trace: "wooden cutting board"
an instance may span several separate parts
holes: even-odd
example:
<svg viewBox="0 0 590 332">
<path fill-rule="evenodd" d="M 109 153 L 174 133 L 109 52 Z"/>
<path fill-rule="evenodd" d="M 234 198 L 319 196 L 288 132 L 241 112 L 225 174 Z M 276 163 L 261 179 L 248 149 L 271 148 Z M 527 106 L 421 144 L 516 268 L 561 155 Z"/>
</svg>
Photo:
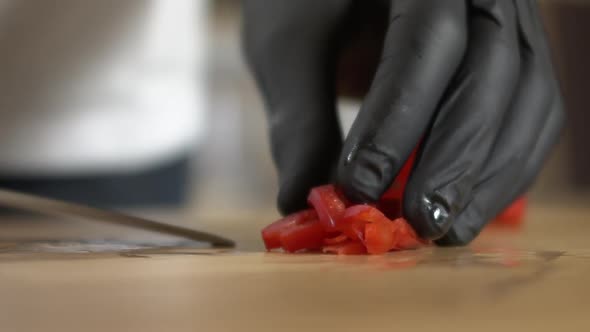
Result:
<svg viewBox="0 0 590 332">
<path fill-rule="evenodd" d="M 70 240 L 70 244 L 82 250 L 67 252 L 68 242 L 37 242 L 38 247 L 5 241 L 0 246 L 0 331 L 324 331 L 565 331 L 587 331 L 590 327 L 590 231 L 589 208 L 579 207 L 533 207 L 525 230 L 490 229 L 470 247 L 454 249 L 432 248 L 372 257 L 344 257 L 320 255 L 289 255 L 259 252 L 255 250 L 222 252 L 207 249 L 118 247 L 83 250 L 83 243 Z M 236 235 L 243 228 L 236 223 Z"/>
</svg>

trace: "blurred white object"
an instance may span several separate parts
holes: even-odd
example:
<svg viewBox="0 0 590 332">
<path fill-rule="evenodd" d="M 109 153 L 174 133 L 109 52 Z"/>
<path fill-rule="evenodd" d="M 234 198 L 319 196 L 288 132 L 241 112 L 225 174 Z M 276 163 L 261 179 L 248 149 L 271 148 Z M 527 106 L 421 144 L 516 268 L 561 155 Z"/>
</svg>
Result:
<svg viewBox="0 0 590 332">
<path fill-rule="evenodd" d="M 339 98 L 337 107 L 338 108 L 340 124 L 345 137 L 347 136 L 359 112 L 362 103 L 358 100 L 346 98 Z"/>
<path fill-rule="evenodd" d="M 0 173 L 21 176 L 55 176 L 140 170 L 176 158 L 193 149 L 203 135 L 206 107 L 205 74 L 208 0 L 120 0 L 82 1 L 78 0 L 34 1 L 4 0 L 0 10 Z"/>
</svg>

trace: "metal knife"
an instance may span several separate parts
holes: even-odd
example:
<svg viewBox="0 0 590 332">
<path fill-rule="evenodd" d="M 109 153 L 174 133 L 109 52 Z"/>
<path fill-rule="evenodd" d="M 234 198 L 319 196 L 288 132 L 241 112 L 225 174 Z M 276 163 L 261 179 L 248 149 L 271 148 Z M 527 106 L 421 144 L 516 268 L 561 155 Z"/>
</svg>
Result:
<svg viewBox="0 0 590 332">
<path fill-rule="evenodd" d="M 57 216 L 73 216 L 82 218 L 86 220 L 102 223 L 113 224 L 170 235 L 196 241 L 209 243 L 214 247 L 230 248 L 236 246 L 232 240 L 217 235 L 188 228 L 164 223 L 109 210 L 101 209 L 74 203 L 46 198 L 34 195 L 0 188 L 0 205 L 7 207 L 36 212 Z"/>
</svg>

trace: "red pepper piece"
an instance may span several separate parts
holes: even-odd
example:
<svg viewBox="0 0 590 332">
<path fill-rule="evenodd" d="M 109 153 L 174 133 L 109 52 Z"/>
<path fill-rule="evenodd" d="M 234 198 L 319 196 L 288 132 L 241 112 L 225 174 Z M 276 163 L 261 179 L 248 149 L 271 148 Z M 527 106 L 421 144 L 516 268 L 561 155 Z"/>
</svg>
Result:
<svg viewBox="0 0 590 332">
<path fill-rule="evenodd" d="M 318 219 L 308 219 L 293 225 L 283 230 L 280 235 L 280 242 L 283 249 L 288 252 L 294 252 L 305 249 L 318 249 L 322 247 L 324 238 L 325 238 L 326 234 Z"/>
<path fill-rule="evenodd" d="M 350 241 L 341 243 L 322 247 L 324 248 L 321 250 L 325 253 L 331 253 L 341 255 L 362 255 L 368 253 L 365 247 L 362 243 L 358 242 Z"/>
<path fill-rule="evenodd" d="M 341 243 L 349 241 L 349 240 L 347 236 L 343 234 L 340 234 L 334 237 L 324 239 L 324 244 L 327 245 L 332 245 Z"/>
<path fill-rule="evenodd" d="M 280 238 L 281 234 L 284 230 L 294 226 L 294 225 L 303 223 L 304 221 L 312 219 L 317 219 L 317 214 L 313 209 L 310 209 L 294 213 L 276 221 L 265 227 L 262 231 L 262 237 L 264 241 L 266 249 L 269 250 L 281 247 L 281 242 Z"/>
<path fill-rule="evenodd" d="M 396 234 L 394 230 L 390 221 L 385 222 L 381 221 L 379 222 L 369 223 L 365 225 L 365 230 L 364 235 L 365 241 L 364 241 L 368 254 L 382 254 L 394 249 L 397 243 Z"/>
<path fill-rule="evenodd" d="M 327 232 L 332 232 L 336 231 L 336 224 L 343 215 L 346 208 L 344 203 L 340 198 L 333 185 L 324 185 L 312 189 L 308 197 L 308 202 L 313 206 L 317 213 L 321 224 Z"/>
<path fill-rule="evenodd" d="M 367 223 L 380 222 L 389 222 L 389 219 L 375 207 L 368 205 L 355 205 L 347 208 L 342 218 L 337 225 L 337 229 L 346 235 L 352 240 L 364 242 L 365 232 L 365 226 Z"/>
<path fill-rule="evenodd" d="M 353 205 L 355 205 L 349 200 L 348 200 L 341 189 L 335 187 L 335 191 L 341 201 L 344 203 L 345 207 L 349 207 Z"/>
<path fill-rule="evenodd" d="M 407 222 L 404 218 L 399 218 L 393 221 L 393 229 L 396 235 L 397 240 L 395 245 L 395 249 L 403 250 L 406 249 L 413 249 L 418 247 L 427 243 L 427 242 L 419 238 L 411 226 Z"/>
</svg>

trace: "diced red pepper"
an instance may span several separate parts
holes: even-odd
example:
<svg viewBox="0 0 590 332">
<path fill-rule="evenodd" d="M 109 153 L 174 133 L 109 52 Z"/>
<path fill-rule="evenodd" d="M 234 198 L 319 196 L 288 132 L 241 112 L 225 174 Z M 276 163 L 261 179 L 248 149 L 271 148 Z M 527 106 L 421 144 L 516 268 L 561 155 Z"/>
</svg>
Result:
<svg viewBox="0 0 590 332">
<path fill-rule="evenodd" d="M 345 204 L 340 198 L 333 185 L 324 185 L 312 189 L 308 197 L 308 202 L 313 206 L 317 213 L 321 224 L 327 232 L 332 232 L 336 231 L 336 224 L 343 215 L 346 208 Z"/>
<path fill-rule="evenodd" d="M 332 245 L 341 243 L 349 241 L 349 239 L 346 235 L 342 234 L 340 234 L 334 237 L 324 239 L 324 244 L 327 245 Z"/>
<path fill-rule="evenodd" d="M 395 248 L 396 242 L 396 234 L 392 228 L 392 222 L 388 221 L 385 222 L 381 221 L 366 224 L 365 227 L 364 237 L 365 239 L 364 243 L 366 247 L 368 253 L 373 254 L 382 254 L 387 252 Z"/>
<path fill-rule="evenodd" d="M 387 222 L 380 221 L 375 223 L 367 224 L 365 227 L 365 244 L 369 253 L 374 254 L 381 254 L 394 249 L 398 250 L 413 249 L 418 247 L 427 243 L 426 241 L 422 241 L 404 218 L 399 218 L 395 220 Z"/>
<path fill-rule="evenodd" d="M 362 243 L 358 242 L 350 241 L 332 245 L 324 246 L 322 250 L 325 253 L 331 253 L 341 255 L 362 255 L 368 253 L 365 247 Z"/>
<path fill-rule="evenodd" d="M 337 229 L 346 235 L 352 240 L 360 241 L 364 241 L 365 231 L 365 226 L 367 223 L 380 222 L 389 222 L 389 219 L 375 207 L 368 205 L 355 205 L 346 209 L 345 213 L 337 225 Z"/>
<path fill-rule="evenodd" d="M 335 187 L 335 191 L 341 201 L 344 203 L 345 207 L 348 207 L 353 205 L 353 203 L 346 197 L 341 189 Z"/>
<path fill-rule="evenodd" d="M 295 224 L 281 232 L 280 237 L 281 247 L 288 252 L 295 252 L 304 249 L 319 249 L 322 247 L 324 239 L 326 235 L 324 230 L 318 219 L 309 219 Z"/>
<path fill-rule="evenodd" d="M 395 249 L 403 250 L 406 249 L 413 249 L 417 248 L 422 245 L 427 244 L 427 242 L 420 239 L 417 235 L 413 229 L 407 222 L 404 218 L 399 218 L 393 221 L 394 225 L 393 227 L 394 231 L 397 236 L 397 242 L 395 245 Z"/>
<path fill-rule="evenodd" d="M 317 214 L 312 208 L 307 210 L 301 211 L 287 216 L 283 218 L 278 220 L 267 226 L 262 230 L 262 237 L 264 241 L 266 249 L 269 250 L 281 247 L 281 233 L 287 229 L 295 225 L 303 223 L 305 221 L 318 218 Z"/>
<path fill-rule="evenodd" d="M 268 250 L 281 247 L 288 252 L 295 252 L 306 249 L 310 250 L 321 249 L 326 253 L 345 254 L 381 254 L 389 251 L 414 248 L 427 243 L 419 238 L 411 227 L 402 216 L 402 198 L 415 156 L 414 152 L 400 173 L 394 184 L 376 205 L 350 205 L 342 193 L 332 185 L 327 185 L 313 188 L 307 200 L 314 209 L 307 210 L 293 214 L 279 220 L 263 229 L 262 233 L 265 244 Z"/>
</svg>

